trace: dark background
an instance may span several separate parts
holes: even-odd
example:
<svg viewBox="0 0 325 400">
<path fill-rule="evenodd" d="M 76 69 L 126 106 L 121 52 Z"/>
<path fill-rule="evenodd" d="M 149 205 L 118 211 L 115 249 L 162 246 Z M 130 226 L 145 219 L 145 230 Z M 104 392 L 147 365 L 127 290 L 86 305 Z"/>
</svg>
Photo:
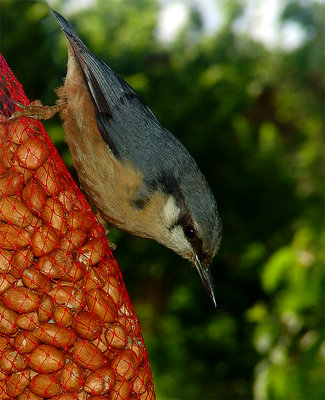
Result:
<svg viewBox="0 0 325 400">
<path fill-rule="evenodd" d="M 215 35 L 205 33 L 199 11 L 188 2 L 191 18 L 172 43 L 161 43 L 155 35 L 160 8 L 154 0 L 94 0 L 88 8 L 68 10 L 63 1 L 55 2 L 55 8 L 66 16 L 89 47 L 137 90 L 162 123 L 182 141 L 196 159 L 214 191 L 224 226 L 222 246 L 214 261 L 213 270 L 218 308 L 214 309 L 194 269 L 170 251 L 153 242 L 134 238 L 113 228 L 110 239 L 118 245 L 115 255 L 121 267 L 127 288 L 139 317 L 152 366 L 158 399 L 324 399 L 324 359 L 325 355 L 323 285 L 324 239 L 323 189 L 324 67 L 323 63 L 325 4 L 319 1 L 285 1 L 279 25 L 294 21 L 304 33 L 305 38 L 297 48 L 287 52 L 279 47 L 271 49 L 243 34 L 234 33 L 233 24 L 244 12 L 243 2 L 232 0 L 224 3 L 224 24 Z M 0 49 L 30 99 L 39 99 L 45 104 L 55 104 L 54 89 L 63 83 L 66 60 L 66 42 L 45 2 L 0 1 Z M 45 123 L 46 128 L 72 174 L 76 177 L 66 145 L 59 117 Z"/>
</svg>

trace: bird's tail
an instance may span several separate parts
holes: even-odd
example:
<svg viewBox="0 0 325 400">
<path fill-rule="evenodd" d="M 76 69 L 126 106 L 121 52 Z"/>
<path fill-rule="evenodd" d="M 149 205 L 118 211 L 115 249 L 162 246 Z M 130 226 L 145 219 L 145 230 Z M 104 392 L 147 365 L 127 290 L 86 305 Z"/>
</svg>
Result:
<svg viewBox="0 0 325 400">
<path fill-rule="evenodd" d="M 114 107 L 117 105 L 121 107 L 125 104 L 121 103 L 121 99 L 125 98 L 129 100 L 132 99 L 152 118 L 153 114 L 146 106 L 143 101 L 129 85 L 100 59 L 91 52 L 78 36 L 72 27 L 61 14 L 51 8 L 58 21 L 71 47 L 83 73 L 92 98 L 97 108 L 98 112 L 112 115 Z"/>
<path fill-rule="evenodd" d="M 79 37 L 67 20 L 59 13 L 55 10 L 51 9 L 60 24 L 61 28 L 67 39 L 69 44 L 73 51 L 76 58 L 85 77 L 85 81 L 89 89 L 92 98 L 96 105 L 97 109 L 101 112 L 111 113 L 109 104 L 113 105 L 118 99 L 122 90 L 121 87 L 121 81 L 113 71 L 101 60 L 93 54 Z"/>
<path fill-rule="evenodd" d="M 63 31 L 72 47 L 75 48 L 81 49 L 82 48 L 87 49 L 87 47 L 78 36 L 71 25 L 68 22 L 61 14 L 51 8 L 51 10 L 54 14 L 58 21 L 62 30 Z"/>
</svg>

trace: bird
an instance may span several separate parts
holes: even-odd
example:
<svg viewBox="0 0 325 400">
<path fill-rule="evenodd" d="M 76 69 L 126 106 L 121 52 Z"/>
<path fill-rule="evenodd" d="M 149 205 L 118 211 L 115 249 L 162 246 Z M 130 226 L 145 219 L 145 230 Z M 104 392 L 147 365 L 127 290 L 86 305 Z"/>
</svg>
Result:
<svg viewBox="0 0 325 400">
<path fill-rule="evenodd" d="M 90 51 L 65 18 L 55 10 L 51 9 L 58 21 L 67 41 L 68 52 L 67 71 L 63 86 L 57 89 L 58 101 L 56 106 L 45 106 L 42 113 L 42 106 L 36 106 L 29 115 L 41 119 L 49 118 L 48 111 L 51 115 L 59 111 L 62 119 L 65 135 L 81 185 L 103 219 L 107 222 L 133 235 L 154 240 L 172 250 L 195 266 L 206 290 L 216 307 L 214 284 L 211 273 L 211 263 L 220 245 L 222 228 L 221 221 L 214 196 L 206 179 L 194 159 L 183 145 L 169 130 L 165 129 L 135 90 L 103 61 Z"/>
</svg>

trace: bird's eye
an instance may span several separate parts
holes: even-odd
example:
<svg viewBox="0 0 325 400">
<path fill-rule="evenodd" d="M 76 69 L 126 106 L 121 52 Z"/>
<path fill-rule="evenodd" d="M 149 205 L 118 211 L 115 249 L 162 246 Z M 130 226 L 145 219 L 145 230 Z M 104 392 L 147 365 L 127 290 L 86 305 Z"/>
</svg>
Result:
<svg viewBox="0 0 325 400">
<path fill-rule="evenodd" d="M 184 228 L 184 233 L 187 238 L 192 239 L 195 237 L 195 230 L 193 226 L 188 226 Z"/>
</svg>

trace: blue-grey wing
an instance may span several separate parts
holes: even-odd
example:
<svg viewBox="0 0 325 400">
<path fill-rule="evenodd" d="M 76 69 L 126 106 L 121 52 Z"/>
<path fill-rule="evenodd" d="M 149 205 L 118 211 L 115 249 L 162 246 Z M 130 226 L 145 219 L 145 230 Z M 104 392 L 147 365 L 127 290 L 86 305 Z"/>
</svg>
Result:
<svg viewBox="0 0 325 400">
<path fill-rule="evenodd" d="M 140 97 L 126 82 L 100 59 L 91 52 L 81 40 L 68 22 L 60 14 L 53 10 L 66 36 L 83 73 L 92 99 L 94 103 L 96 112 L 96 116 L 100 132 L 104 140 L 116 156 L 122 156 L 128 149 L 119 145 L 119 136 L 125 136 L 129 139 L 131 134 L 135 133 L 138 136 L 148 130 L 152 129 L 152 125 L 156 128 L 161 129 L 160 125 L 153 114 Z M 128 131 L 123 133 L 123 127 Z"/>
<path fill-rule="evenodd" d="M 95 106 L 98 127 L 103 139 L 116 157 L 122 160 L 128 160 L 143 173 L 147 185 L 153 186 L 160 184 L 167 192 L 169 187 L 177 187 L 174 181 L 191 174 L 192 168 L 197 169 L 196 163 L 183 146 L 170 132 L 163 128 L 154 115 L 137 93 L 120 77 L 100 59 L 93 54 L 81 40 L 68 22 L 58 13 L 53 11 L 59 22 L 68 40 L 83 73 Z"/>
</svg>

